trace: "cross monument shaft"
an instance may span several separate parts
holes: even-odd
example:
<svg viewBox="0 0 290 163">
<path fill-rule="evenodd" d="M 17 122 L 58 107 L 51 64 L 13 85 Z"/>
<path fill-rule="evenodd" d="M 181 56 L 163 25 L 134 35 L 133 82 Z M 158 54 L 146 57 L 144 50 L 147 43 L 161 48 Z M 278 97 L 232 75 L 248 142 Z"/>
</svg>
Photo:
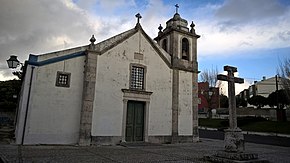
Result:
<svg viewBox="0 0 290 163">
<path fill-rule="evenodd" d="M 224 66 L 224 70 L 228 72 L 228 74 L 226 75 L 218 75 L 217 78 L 218 80 L 227 81 L 228 83 L 228 89 L 229 107 L 229 124 L 230 129 L 235 129 L 237 128 L 237 124 L 236 107 L 235 90 L 235 83 L 244 83 L 244 79 L 240 78 L 234 77 L 234 72 L 237 72 L 237 68 L 229 66 Z"/>
</svg>

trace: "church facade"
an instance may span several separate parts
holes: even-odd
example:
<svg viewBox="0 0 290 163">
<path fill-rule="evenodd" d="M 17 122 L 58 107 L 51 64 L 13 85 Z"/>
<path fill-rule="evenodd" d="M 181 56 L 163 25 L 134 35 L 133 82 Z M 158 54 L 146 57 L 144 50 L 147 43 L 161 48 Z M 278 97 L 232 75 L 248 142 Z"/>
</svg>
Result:
<svg viewBox="0 0 290 163">
<path fill-rule="evenodd" d="M 197 79 L 198 70 L 197 57 L 197 40 L 200 36 L 195 33 L 193 22 L 188 29 L 188 22 L 181 18 L 179 14 L 175 13 L 174 17 L 167 21 L 165 30 L 160 26 L 158 36 L 153 40 L 145 32 L 139 22 L 141 15 L 136 15 L 138 22 L 134 28 L 103 41 L 95 44 L 94 35 L 90 40 L 90 45 L 39 55 L 30 55 L 25 67 L 25 72 L 17 116 L 15 136 L 17 144 L 76 144 L 83 145 L 106 144 L 116 144 L 124 142 L 139 142 L 168 143 L 191 142 L 198 141 L 198 101 L 197 92 L 198 88 Z"/>
</svg>

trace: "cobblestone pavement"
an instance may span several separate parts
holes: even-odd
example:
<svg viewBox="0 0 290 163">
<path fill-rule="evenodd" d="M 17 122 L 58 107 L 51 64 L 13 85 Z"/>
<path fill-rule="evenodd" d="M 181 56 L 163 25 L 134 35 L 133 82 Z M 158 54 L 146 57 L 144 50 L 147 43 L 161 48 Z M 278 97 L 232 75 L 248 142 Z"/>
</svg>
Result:
<svg viewBox="0 0 290 163">
<path fill-rule="evenodd" d="M 203 157 L 207 155 L 211 155 L 218 151 L 223 150 L 223 141 L 211 139 L 201 139 L 201 142 L 196 143 L 176 144 L 157 144 L 145 145 L 139 144 L 124 146 L 93 146 L 89 147 L 71 146 L 54 146 L 48 145 L 26 146 L 19 146 L 11 144 L 0 144 L 0 155 L 3 162 L 121 162 L 164 162 L 168 163 L 175 162 L 179 163 L 184 162 L 204 162 Z M 259 153 L 259 158 L 268 160 L 274 163 L 290 163 L 290 148 L 286 147 L 248 143 L 246 143 L 246 152 Z"/>
</svg>

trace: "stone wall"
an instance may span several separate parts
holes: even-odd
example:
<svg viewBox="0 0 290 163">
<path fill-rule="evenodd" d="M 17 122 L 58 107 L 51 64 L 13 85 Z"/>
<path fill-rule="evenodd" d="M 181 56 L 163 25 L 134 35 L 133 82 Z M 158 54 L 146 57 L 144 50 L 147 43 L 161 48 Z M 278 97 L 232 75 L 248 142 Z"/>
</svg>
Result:
<svg viewBox="0 0 290 163">
<path fill-rule="evenodd" d="M 242 116 L 257 116 L 266 117 L 270 117 L 271 115 L 270 110 L 266 109 L 262 109 L 246 108 L 237 108 L 237 115 Z"/>
<path fill-rule="evenodd" d="M 263 117 L 273 121 L 276 121 L 276 110 L 274 109 L 265 109 L 247 108 L 237 108 L 237 116 L 239 117 L 248 116 Z M 213 114 L 212 112 L 213 118 L 225 119 L 228 118 L 228 109 L 226 108 L 221 108 L 216 110 L 214 109 L 213 108 Z M 199 113 L 199 118 L 207 118 L 208 114 L 206 113 Z M 288 121 L 290 120 L 290 109 L 286 110 L 286 116 Z"/>
</svg>

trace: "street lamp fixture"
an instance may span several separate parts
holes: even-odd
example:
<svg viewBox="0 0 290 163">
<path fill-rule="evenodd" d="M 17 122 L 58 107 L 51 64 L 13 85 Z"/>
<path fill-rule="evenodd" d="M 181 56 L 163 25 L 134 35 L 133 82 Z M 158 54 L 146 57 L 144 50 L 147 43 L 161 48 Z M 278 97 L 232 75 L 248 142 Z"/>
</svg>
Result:
<svg viewBox="0 0 290 163">
<path fill-rule="evenodd" d="M 11 55 L 9 59 L 7 61 L 8 67 L 13 69 L 17 68 L 17 66 L 21 65 L 22 67 L 22 63 L 17 59 L 17 56 L 13 55 Z"/>
<path fill-rule="evenodd" d="M 209 95 L 210 97 L 214 94 L 213 93 L 212 91 L 209 91 Z"/>
</svg>

